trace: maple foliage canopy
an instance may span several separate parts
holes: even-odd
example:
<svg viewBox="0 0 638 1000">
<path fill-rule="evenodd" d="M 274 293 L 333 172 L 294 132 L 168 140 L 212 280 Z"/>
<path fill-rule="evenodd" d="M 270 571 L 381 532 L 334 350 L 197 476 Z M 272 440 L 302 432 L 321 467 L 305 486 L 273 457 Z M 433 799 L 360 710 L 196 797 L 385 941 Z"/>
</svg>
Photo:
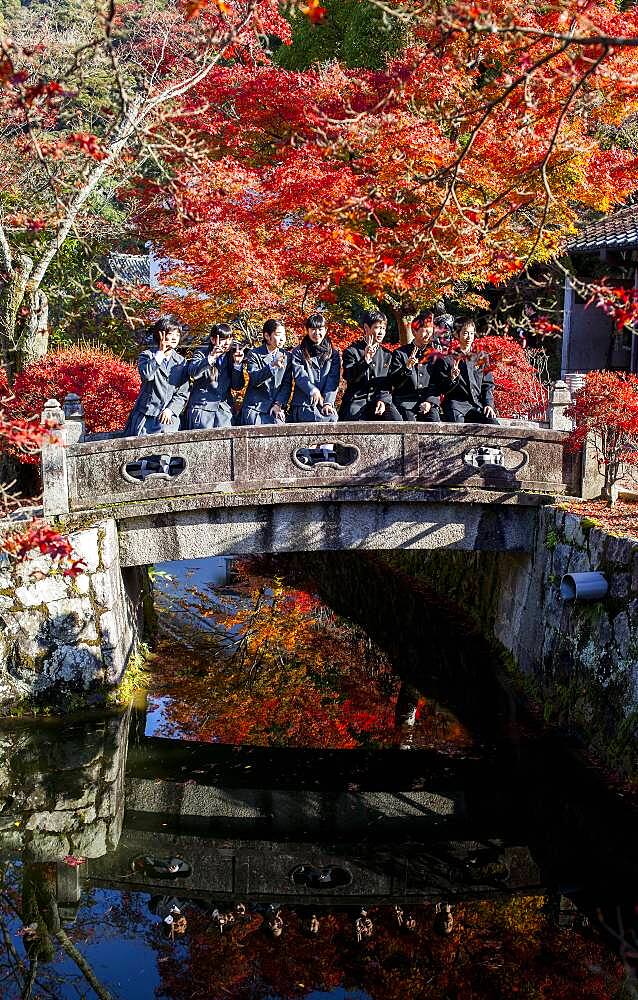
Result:
<svg viewBox="0 0 638 1000">
<path fill-rule="evenodd" d="M 258 59 L 242 48 L 229 63 L 217 66 L 185 99 L 174 120 L 197 135 L 198 154 L 186 162 L 175 153 L 170 184 L 144 184 L 140 220 L 170 258 L 182 264 L 172 279 L 211 297 L 207 305 L 196 295 L 182 307 L 216 315 L 263 314 L 268 311 L 308 312 L 317 302 L 338 303 L 352 293 L 397 303 L 428 302 L 459 287 L 501 283 L 532 261 L 544 261 L 561 252 L 583 209 L 608 210 L 638 188 L 638 158 L 608 140 L 609 131 L 638 107 L 638 51 L 633 46 L 571 45 L 560 39 L 567 27 L 575 35 L 638 37 L 638 14 L 633 8 L 622 11 L 610 0 L 595 3 L 560 0 L 534 8 L 517 0 L 487 0 L 479 5 L 382 5 L 405 16 L 414 8 L 405 48 L 382 69 L 346 68 L 335 60 L 300 71 L 284 70 L 261 52 Z M 518 31 L 483 31 L 486 24 L 506 26 L 516 23 Z"/>
<path fill-rule="evenodd" d="M 614 487 L 632 467 L 638 466 L 638 376 L 614 371 L 590 371 L 586 376 L 583 386 L 576 392 L 572 403 L 566 413 L 574 419 L 575 428 L 571 435 L 571 445 L 578 450 L 587 438 L 595 452 L 599 470 L 604 478 L 603 494 L 611 503 L 614 499 Z"/>
</svg>

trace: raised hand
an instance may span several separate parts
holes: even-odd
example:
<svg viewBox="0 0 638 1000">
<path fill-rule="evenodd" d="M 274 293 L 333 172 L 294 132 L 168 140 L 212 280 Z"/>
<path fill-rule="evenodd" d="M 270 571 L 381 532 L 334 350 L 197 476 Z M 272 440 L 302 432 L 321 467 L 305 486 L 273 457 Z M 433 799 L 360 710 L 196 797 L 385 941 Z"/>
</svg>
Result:
<svg viewBox="0 0 638 1000">
<path fill-rule="evenodd" d="M 287 359 L 284 353 L 278 350 L 272 364 L 272 366 L 281 369 L 285 368 L 287 363 Z"/>
<path fill-rule="evenodd" d="M 364 350 L 364 359 L 368 364 L 372 361 L 376 353 L 378 348 L 378 344 L 372 335 L 365 338 L 366 346 Z"/>
</svg>

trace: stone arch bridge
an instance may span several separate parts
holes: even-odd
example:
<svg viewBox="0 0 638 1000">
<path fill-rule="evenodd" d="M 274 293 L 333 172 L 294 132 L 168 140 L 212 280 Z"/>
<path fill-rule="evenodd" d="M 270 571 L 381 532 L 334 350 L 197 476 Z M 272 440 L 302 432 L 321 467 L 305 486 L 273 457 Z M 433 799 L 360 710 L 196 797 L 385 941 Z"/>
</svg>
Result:
<svg viewBox="0 0 638 1000">
<path fill-rule="evenodd" d="M 62 406 L 50 400 L 42 416 L 58 425 L 57 442 L 43 448 L 44 516 L 72 536 L 75 549 L 87 565 L 87 573 L 75 582 L 56 577 L 34 581 L 17 572 L 0 579 L 0 615 L 6 628 L 0 655 L 0 702 L 47 691 L 63 682 L 80 692 L 99 683 L 117 684 L 135 644 L 141 599 L 141 568 L 154 563 L 219 555 L 357 549 L 439 549 L 528 553 L 534 549 L 539 509 L 562 494 L 591 495 L 598 487 L 589 457 L 569 450 L 565 411 L 570 399 L 566 385 L 558 383 L 550 396 L 549 419 L 545 426 L 511 421 L 498 426 L 413 423 L 356 423 L 227 428 L 142 438 L 85 433 L 79 399 L 70 395 Z"/>
</svg>

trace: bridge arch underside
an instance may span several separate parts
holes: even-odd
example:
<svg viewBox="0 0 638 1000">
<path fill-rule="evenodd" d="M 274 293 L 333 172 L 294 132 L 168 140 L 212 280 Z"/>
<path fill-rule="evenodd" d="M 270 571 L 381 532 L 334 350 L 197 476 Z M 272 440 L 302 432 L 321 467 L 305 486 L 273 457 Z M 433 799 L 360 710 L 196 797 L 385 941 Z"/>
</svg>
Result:
<svg viewBox="0 0 638 1000">
<path fill-rule="evenodd" d="M 525 553 L 533 551 L 539 507 L 551 498 L 532 494 L 510 494 L 481 490 L 432 490 L 384 489 L 284 490 L 199 497 L 185 497 L 126 506 L 126 511 L 114 512 L 118 523 L 121 567 L 127 567 L 221 555 L 233 555 L 345 550 L 439 549 Z"/>
</svg>

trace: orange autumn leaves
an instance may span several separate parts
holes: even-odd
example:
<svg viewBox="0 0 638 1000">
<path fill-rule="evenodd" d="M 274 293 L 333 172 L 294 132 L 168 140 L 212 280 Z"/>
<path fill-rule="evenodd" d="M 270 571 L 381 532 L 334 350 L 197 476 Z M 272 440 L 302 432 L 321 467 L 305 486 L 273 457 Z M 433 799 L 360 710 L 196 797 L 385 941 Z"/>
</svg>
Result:
<svg viewBox="0 0 638 1000">
<path fill-rule="evenodd" d="M 479 285 L 504 283 L 531 259 L 545 261 L 560 252 L 583 210 L 608 210 L 638 187 L 638 160 L 633 151 L 610 143 L 608 132 L 638 106 L 638 55 L 635 48 L 614 48 L 597 65 L 590 49 L 564 48 L 550 35 L 567 15 L 578 30 L 638 36 L 638 14 L 607 1 L 586 8 L 571 0 L 539 8 L 493 0 L 481 5 L 482 16 L 497 24 L 519 22 L 539 34 L 524 43 L 515 36 L 477 32 L 464 4 L 452 10 L 416 3 L 407 47 L 382 70 L 346 67 L 334 61 L 299 72 L 284 71 L 263 53 L 216 68 L 178 112 L 179 127 L 197 131 L 198 161 L 185 164 L 176 156 L 172 198 L 148 196 L 140 216 L 169 256 L 180 259 L 183 283 L 206 293 L 218 311 L 261 315 L 269 311 L 309 311 L 318 300 L 330 303 L 350 294 L 424 302 L 454 292 L 457 282 Z"/>
<path fill-rule="evenodd" d="M 370 645 L 362 631 L 340 620 L 307 591 L 289 587 L 277 580 L 271 586 L 266 578 L 248 575 L 242 588 L 244 597 L 221 609 L 202 592 L 193 593 L 191 605 L 224 636 L 224 646 L 182 659 L 167 644 L 160 649 L 153 695 L 168 698 L 160 735 L 182 735 L 188 738 L 236 745 L 341 748 L 392 744 L 396 739 L 394 716 L 399 681 L 384 655 Z"/>
</svg>

